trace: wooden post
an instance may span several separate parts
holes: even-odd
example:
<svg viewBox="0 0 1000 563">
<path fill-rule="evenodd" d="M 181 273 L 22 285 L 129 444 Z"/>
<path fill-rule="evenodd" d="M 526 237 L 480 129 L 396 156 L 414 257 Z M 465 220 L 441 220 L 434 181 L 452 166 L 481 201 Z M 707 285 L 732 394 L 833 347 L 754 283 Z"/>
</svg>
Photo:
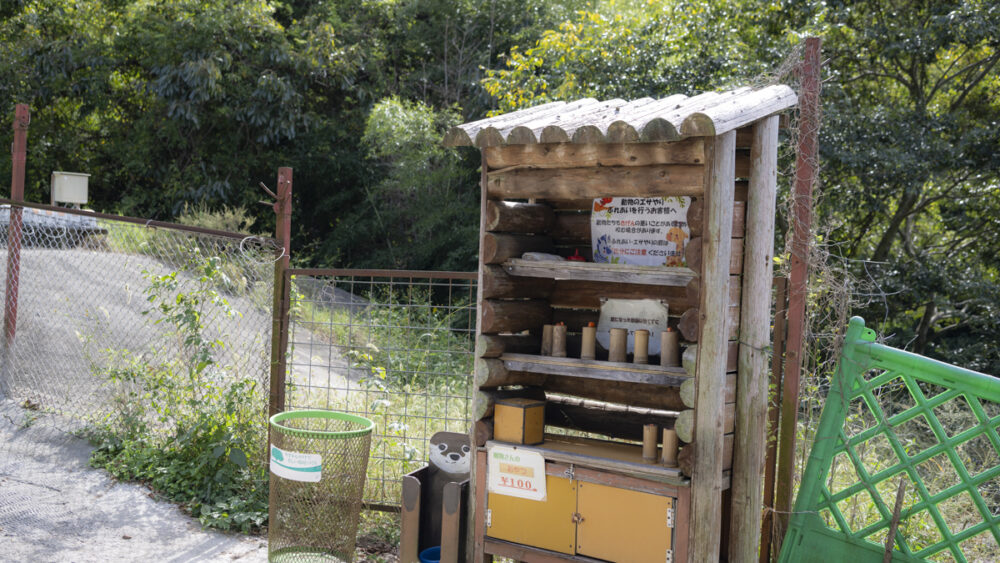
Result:
<svg viewBox="0 0 1000 563">
<path fill-rule="evenodd" d="M 758 555 L 762 508 L 761 504 L 768 400 L 768 349 L 770 342 L 771 291 L 777 170 L 778 117 L 774 115 L 754 124 L 751 152 L 750 186 L 748 196 L 740 330 L 740 342 L 738 364 L 734 463 L 731 483 L 732 503 L 729 549 L 729 561 L 751 561 Z"/>
<path fill-rule="evenodd" d="M 691 514 L 688 561 L 694 563 L 719 560 L 721 537 L 719 518 L 722 509 L 724 393 L 729 330 L 726 325 L 729 299 L 729 271 L 734 193 L 736 131 L 734 130 L 706 141 L 705 216 L 703 243 L 701 302 L 699 307 L 702 317 L 697 356 L 695 445 L 696 453 L 691 482 Z"/>
<path fill-rule="evenodd" d="M 274 287 L 270 384 L 269 409 L 269 417 L 285 409 L 285 397 L 289 319 L 290 281 L 287 277 L 290 257 L 290 233 L 292 202 L 292 168 L 283 167 L 278 170 L 277 200 L 274 205 L 276 216 L 276 237 L 282 246 L 280 256 L 274 263 Z"/>
<path fill-rule="evenodd" d="M 789 296 L 787 352 L 780 424 L 779 453 L 775 508 L 779 516 L 778 539 L 787 527 L 787 515 L 791 509 L 797 412 L 799 400 L 799 385 L 803 356 L 809 256 L 811 244 L 812 187 L 817 176 L 820 79 L 820 39 L 813 37 L 806 40 L 801 76 L 802 91 L 800 96 L 799 141 L 793 195 L 793 210 L 794 228 L 792 236 Z M 774 552 L 781 552 L 779 543 Z"/>
<path fill-rule="evenodd" d="M 486 456 L 485 452 L 476 452 L 470 470 L 470 489 L 466 508 L 468 512 L 466 535 L 466 554 L 472 554 L 471 562 L 479 563 L 491 562 L 494 558 L 484 552 L 486 484 L 485 474 Z M 477 287 L 477 303 L 483 303 L 483 275 L 484 253 L 487 218 L 486 208 L 487 204 L 488 163 L 485 149 L 481 149 L 481 205 L 478 278 Z M 476 315 L 476 334 L 477 338 L 483 334 L 483 324 L 482 313 Z M 475 426 L 470 431 L 470 442 L 475 443 Z"/>
<path fill-rule="evenodd" d="M 4 321 L 5 350 L 8 354 L 15 338 L 17 314 L 20 259 L 23 225 L 23 208 L 15 204 L 10 207 L 8 238 L 8 260 L 7 264 Z M 27 104 L 16 104 L 15 116 L 13 124 L 14 136 L 12 147 L 12 167 L 11 198 L 12 202 L 24 201 L 24 184 L 26 160 L 27 132 L 30 121 L 30 110 Z"/>
<path fill-rule="evenodd" d="M 770 378 L 768 420 L 767 425 L 768 437 L 765 464 L 764 491 L 764 507 L 765 511 L 761 528 L 761 543 L 759 563 L 768 563 L 771 559 L 771 549 L 774 532 L 774 504 L 777 449 L 777 438 L 784 354 L 787 305 L 787 278 L 777 276 L 774 280 L 775 290 L 775 303 L 772 360 Z"/>
</svg>

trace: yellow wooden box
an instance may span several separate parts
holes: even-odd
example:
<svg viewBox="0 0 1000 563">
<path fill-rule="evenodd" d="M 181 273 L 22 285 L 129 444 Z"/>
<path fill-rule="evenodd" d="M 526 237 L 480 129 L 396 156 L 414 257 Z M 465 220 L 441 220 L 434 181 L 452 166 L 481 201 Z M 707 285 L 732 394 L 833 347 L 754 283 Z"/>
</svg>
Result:
<svg viewBox="0 0 1000 563">
<path fill-rule="evenodd" d="M 494 439 L 500 441 L 528 445 L 539 444 L 544 441 L 544 414 L 545 402 L 537 399 L 521 398 L 510 398 L 496 401 L 494 416 Z"/>
<path fill-rule="evenodd" d="M 489 493 L 486 535 L 493 538 L 567 554 L 623 563 L 664 563 L 672 558 L 672 515 L 674 498 L 594 483 L 561 478 L 550 474 L 546 476 L 547 498 L 542 502 Z"/>
</svg>

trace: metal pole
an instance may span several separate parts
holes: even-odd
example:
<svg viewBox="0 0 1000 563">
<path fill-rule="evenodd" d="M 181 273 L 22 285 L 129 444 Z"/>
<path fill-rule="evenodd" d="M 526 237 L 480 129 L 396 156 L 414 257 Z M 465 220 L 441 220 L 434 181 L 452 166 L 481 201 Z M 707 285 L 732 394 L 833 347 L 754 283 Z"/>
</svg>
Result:
<svg viewBox="0 0 1000 563">
<path fill-rule="evenodd" d="M 794 226 L 792 237 L 789 294 L 787 350 L 782 399 L 776 495 L 776 505 L 779 539 L 786 528 L 791 508 L 795 445 L 801 369 L 803 361 L 806 298 L 811 240 L 812 189 L 817 177 L 820 79 L 821 64 L 820 60 L 821 42 L 819 38 L 806 38 L 801 74 L 801 86 L 799 124 L 799 137 L 792 207 Z M 779 544 L 774 553 L 781 552 Z"/>
<path fill-rule="evenodd" d="M 269 407 L 269 417 L 285 409 L 285 379 L 287 363 L 287 346 L 288 342 L 290 285 L 287 275 L 290 258 L 290 234 L 292 203 L 292 168 L 282 167 L 278 172 L 277 200 L 274 205 L 276 216 L 276 237 L 281 245 L 281 256 L 276 260 L 274 268 L 274 285 L 270 384 Z"/>
<path fill-rule="evenodd" d="M 13 344 L 16 332 L 21 241 L 23 229 L 23 208 L 12 203 L 10 210 L 8 234 L 8 260 L 7 265 L 4 322 L 5 348 L 8 352 Z M 12 148 L 12 167 L 11 198 L 12 202 L 19 202 L 24 200 L 24 183 L 26 159 L 27 133 L 30 117 L 29 105 L 17 104 L 15 111 L 15 117 L 13 125 L 14 137 Z"/>
</svg>

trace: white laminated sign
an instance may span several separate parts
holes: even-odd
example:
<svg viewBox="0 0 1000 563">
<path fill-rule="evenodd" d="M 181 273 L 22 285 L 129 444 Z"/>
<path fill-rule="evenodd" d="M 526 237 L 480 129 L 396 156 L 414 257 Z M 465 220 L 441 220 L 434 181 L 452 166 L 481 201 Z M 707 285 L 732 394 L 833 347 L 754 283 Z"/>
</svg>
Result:
<svg viewBox="0 0 1000 563">
<path fill-rule="evenodd" d="M 691 197 L 658 197 L 652 198 L 613 197 L 595 199 L 591 216 L 593 262 L 653 266 L 685 266 L 684 249 L 686 243 L 690 238 L 690 230 L 687 223 L 687 212 L 691 202 Z"/>
<path fill-rule="evenodd" d="M 629 331 L 628 335 L 627 348 L 629 352 L 634 352 L 634 331 L 644 329 L 650 332 L 648 351 L 649 355 L 658 355 L 660 351 L 661 340 L 660 335 L 668 326 L 668 305 L 658 300 L 648 299 L 606 299 L 602 304 L 596 334 L 597 341 L 606 349 L 610 348 L 610 329 L 615 328 L 623 328 Z"/>
<path fill-rule="evenodd" d="M 487 488 L 490 493 L 499 494 L 543 502 L 546 498 L 545 461 L 541 454 L 507 446 L 491 445 L 488 449 L 488 479 Z"/>
<path fill-rule="evenodd" d="M 320 482 L 322 473 L 322 457 L 318 454 L 309 454 L 282 450 L 272 445 L 270 451 L 270 471 L 279 477 L 291 480 L 305 482 Z"/>
</svg>

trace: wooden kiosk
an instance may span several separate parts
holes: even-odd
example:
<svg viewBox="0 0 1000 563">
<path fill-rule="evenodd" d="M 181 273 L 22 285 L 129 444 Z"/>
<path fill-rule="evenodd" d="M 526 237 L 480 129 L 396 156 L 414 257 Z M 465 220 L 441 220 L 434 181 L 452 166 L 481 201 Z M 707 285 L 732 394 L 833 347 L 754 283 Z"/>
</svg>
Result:
<svg viewBox="0 0 1000 563">
<path fill-rule="evenodd" d="M 756 561 L 760 526 L 767 401 L 767 379 L 779 113 L 796 105 L 796 95 L 786 85 L 658 99 L 556 102 L 455 127 L 445 136 L 446 145 L 480 147 L 482 155 L 482 209 L 480 252 L 473 443 L 478 448 L 473 471 L 471 550 L 477 562 L 499 555 L 521 561 Z M 591 257 L 591 214 L 596 198 L 690 196 L 687 219 L 691 237 L 684 248 L 685 266 L 641 266 L 573 261 L 529 261 L 521 258 L 527 251 Z M 668 305 L 671 326 L 680 331 L 684 361 L 682 367 L 663 367 L 655 356 L 646 363 L 611 362 L 601 349 L 594 359 L 580 359 L 581 329 L 597 319 L 602 298 L 659 300 Z M 487 454 L 503 442 L 494 439 L 494 412 L 537 404 L 543 398 L 545 436 L 541 444 L 523 442 L 512 447 L 544 459 L 546 498 L 532 500 L 490 493 Z M 643 426 L 671 429 L 682 439 L 679 468 L 642 458 Z M 543 324 L 565 324 L 566 357 L 541 354 Z"/>
</svg>

